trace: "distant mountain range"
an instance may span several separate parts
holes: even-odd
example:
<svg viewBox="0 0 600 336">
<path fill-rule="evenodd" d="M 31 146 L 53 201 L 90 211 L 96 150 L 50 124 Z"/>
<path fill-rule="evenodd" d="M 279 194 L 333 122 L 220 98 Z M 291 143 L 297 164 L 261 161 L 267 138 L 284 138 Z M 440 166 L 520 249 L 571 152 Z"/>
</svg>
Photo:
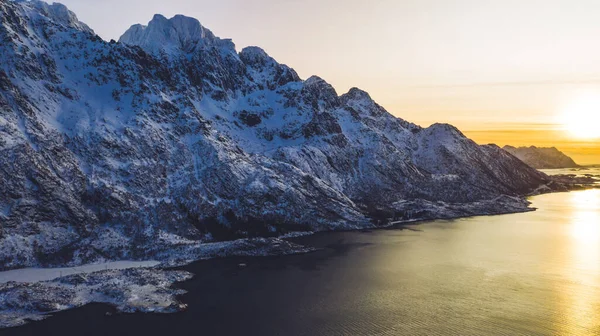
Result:
<svg viewBox="0 0 600 336">
<path fill-rule="evenodd" d="M 519 198 L 550 182 L 549 178 L 495 145 L 479 146 L 451 125 L 437 124 L 426 129 L 391 115 L 364 91 L 354 88 L 340 96 L 328 82 L 316 76 L 304 80 L 291 68 L 276 61 L 257 46 L 237 51 L 231 40 L 218 38 L 195 19 L 179 15 L 169 19 L 157 14 L 147 26 L 133 25 L 118 41 L 105 42 L 63 5 L 34 1 L 0 1 L 0 270 L 28 266 L 73 265 L 99 260 L 169 258 L 165 250 L 194 242 L 208 242 L 243 237 L 274 235 L 295 231 L 367 228 L 394 219 L 444 218 L 465 215 L 527 211 L 527 202 Z"/>
<path fill-rule="evenodd" d="M 505 146 L 504 149 L 530 166 L 537 169 L 547 169 L 570 168 L 576 168 L 580 166 L 574 162 L 574 160 L 554 147 L 548 148 L 537 147 L 533 146 L 529 147 L 520 147 L 518 148 L 510 146 Z"/>
</svg>

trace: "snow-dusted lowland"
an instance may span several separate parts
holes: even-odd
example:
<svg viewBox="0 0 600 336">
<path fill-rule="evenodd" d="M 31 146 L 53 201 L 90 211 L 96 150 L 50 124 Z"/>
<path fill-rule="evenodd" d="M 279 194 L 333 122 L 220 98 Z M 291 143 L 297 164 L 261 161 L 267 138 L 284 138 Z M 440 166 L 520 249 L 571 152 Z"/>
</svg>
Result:
<svg viewBox="0 0 600 336">
<path fill-rule="evenodd" d="M 154 261 L 115 261 L 117 262 L 112 262 L 84 265 L 76 267 L 58 268 L 32 268 L 18 269 L 0 272 L 0 284 L 4 284 L 9 282 L 24 283 L 30 283 L 55 280 L 61 277 L 72 275 L 87 274 L 109 269 L 114 270 L 120 270 L 134 268 L 147 268 L 156 266 L 160 264 L 160 262 Z"/>
<path fill-rule="evenodd" d="M 153 261 L 139 262 L 114 262 L 88 265 L 65 269 L 29 269 L 0 272 L 0 328 L 13 327 L 49 317 L 57 311 L 79 307 L 92 302 L 113 304 L 118 311 L 127 313 L 136 312 L 147 312 L 164 313 L 177 312 L 185 309 L 186 305 L 177 300 L 177 296 L 186 292 L 173 287 L 174 283 L 190 279 L 193 275 L 188 272 L 157 268 L 161 266 L 170 266 L 188 263 L 195 260 L 226 256 L 263 256 L 293 254 L 309 252 L 315 250 L 276 238 L 256 238 L 224 242 L 208 243 L 204 244 L 190 241 L 169 249 L 168 261 L 160 265 Z"/>
<path fill-rule="evenodd" d="M 147 26 L 133 25 L 118 41 L 105 42 L 63 5 L 38 1 L 0 0 L 0 270 L 28 267 L 70 267 L 88 263 L 121 260 L 155 260 L 171 265 L 200 258 L 235 253 L 281 253 L 304 250 L 276 238 L 241 240 L 229 243 L 217 243 L 225 240 L 286 234 L 291 232 L 366 228 L 396 220 L 504 213 L 529 210 L 522 196 L 539 190 L 551 182 L 548 176 L 530 167 L 495 145 L 479 146 L 451 125 L 437 124 L 425 129 L 391 115 L 359 88 L 340 95 L 324 80 L 315 76 L 302 80 L 292 68 L 279 63 L 257 46 L 237 51 L 231 40 L 219 38 L 193 18 L 178 16 L 169 19 L 157 14 Z M 70 286 L 77 276 L 30 286 L 11 284 L 0 289 L 6 299 L 14 292 Z M 121 272 L 129 280 L 136 271 L 102 271 L 92 279 L 105 279 L 105 272 Z"/>
<path fill-rule="evenodd" d="M 0 286 L 0 328 L 19 326 L 31 320 L 35 321 L 49 317 L 52 312 L 74 308 L 93 302 L 113 304 L 120 312 L 151 312 L 164 313 L 181 311 L 186 306 L 176 301 L 176 296 L 186 292 L 182 290 L 171 288 L 172 283 L 184 281 L 192 277 L 192 273 L 181 271 L 141 268 L 99 271 L 89 274 L 80 274 L 67 276 L 51 281 L 32 283 L 17 283 L 13 282 Z"/>
</svg>

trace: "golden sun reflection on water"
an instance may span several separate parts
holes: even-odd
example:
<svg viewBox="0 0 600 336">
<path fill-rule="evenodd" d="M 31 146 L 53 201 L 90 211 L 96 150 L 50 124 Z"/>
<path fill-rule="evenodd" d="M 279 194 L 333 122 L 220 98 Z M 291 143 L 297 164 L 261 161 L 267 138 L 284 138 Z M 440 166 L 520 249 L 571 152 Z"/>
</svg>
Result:
<svg viewBox="0 0 600 336">
<path fill-rule="evenodd" d="M 569 207 L 572 211 L 568 228 L 568 246 L 571 270 L 568 274 L 567 283 L 561 287 L 562 296 L 567 309 L 564 316 L 565 320 L 561 328 L 564 335 L 570 335 L 575 330 L 588 330 L 590 335 L 600 332 L 596 329 L 600 318 L 600 308 L 597 304 L 597 298 L 593 294 L 598 292 L 593 289 L 600 287 L 600 194 L 596 189 L 587 191 L 571 193 L 569 199 Z"/>
<path fill-rule="evenodd" d="M 571 193 L 570 202 L 574 213 L 573 213 L 570 231 L 572 236 L 576 241 L 577 243 L 585 245 L 595 245 L 590 247 L 592 248 L 597 247 L 600 242 L 600 216 L 599 212 L 600 208 L 600 195 L 594 190 L 584 191 L 586 192 Z"/>
</svg>

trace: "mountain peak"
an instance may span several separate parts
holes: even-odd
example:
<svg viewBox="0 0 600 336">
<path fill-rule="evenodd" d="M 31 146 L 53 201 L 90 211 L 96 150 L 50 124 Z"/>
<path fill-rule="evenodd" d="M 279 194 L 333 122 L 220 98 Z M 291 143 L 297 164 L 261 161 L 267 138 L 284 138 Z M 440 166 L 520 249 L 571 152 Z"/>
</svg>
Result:
<svg viewBox="0 0 600 336">
<path fill-rule="evenodd" d="M 448 139 L 452 138 L 459 139 L 463 139 L 467 137 L 458 129 L 454 126 L 450 124 L 444 123 L 435 123 L 425 129 L 428 134 L 435 138 L 440 138 L 440 139 L 444 138 Z"/>
<path fill-rule="evenodd" d="M 158 14 L 158 13 L 154 15 L 152 20 L 151 21 L 151 22 L 154 21 L 158 22 L 163 21 L 165 22 L 169 20 L 164 16 L 162 14 Z"/>
<path fill-rule="evenodd" d="M 325 80 L 320 77 L 316 75 L 312 75 L 312 76 L 306 79 L 305 84 L 308 85 L 325 85 L 323 84 L 329 85 Z"/>
<path fill-rule="evenodd" d="M 121 37 L 118 41 L 126 44 L 139 46 L 152 53 L 163 51 L 169 54 L 182 52 L 187 53 L 193 52 L 200 46 L 207 44 L 211 44 L 218 40 L 210 30 L 201 25 L 197 19 L 181 15 L 177 15 L 169 19 L 160 14 L 156 14 L 147 26 L 137 24 L 130 27 Z"/>
<path fill-rule="evenodd" d="M 94 33 L 92 29 L 85 24 L 79 21 L 75 13 L 69 10 L 65 5 L 58 3 L 54 3 L 50 4 L 40 0 L 17 0 L 14 2 L 24 5 L 29 8 L 37 10 L 39 13 L 58 24 L 84 31 Z"/>
<path fill-rule="evenodd" d="M 248 46 L 243 49 L 240 53 L 240 57 L 244 63 L 253 66 L 264 66 L 269 63 L 275 63 L 276 61 L 265 52 L 262 48 L 255 46 Z"/>
<path fill-rule="evenodd" d="M 319 76 L 314 75 L 305 80 L 304 85 L 305 88 L 318 91 L 320 94 L 318 95 L 323 95 L 333 97 L 337 99 L 338 95 L 336 91 L 333 86 Z"/>
<path fill-rule="evenodd" d="M 342 98 L 346 100 L 358 100 L 367 102 L 371 102 L 373 101 L 369 93 L 365 91 L 355 87 L 352 87 L 346 94 L 342 95 Z"/>
</svg>

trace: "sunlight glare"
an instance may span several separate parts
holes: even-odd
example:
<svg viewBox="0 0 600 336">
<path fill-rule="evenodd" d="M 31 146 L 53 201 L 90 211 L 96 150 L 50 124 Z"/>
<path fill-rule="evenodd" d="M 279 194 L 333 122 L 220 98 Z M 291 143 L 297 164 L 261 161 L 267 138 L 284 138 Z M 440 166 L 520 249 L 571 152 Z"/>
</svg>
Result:
<svg viewBox="0 0 600 336">
<path fill-rule="evenodd" d="M 600 138 L 600 92 L 587 92 L 578 95 L 572 99 L 563 108 L 559 118 L 559 122 L 565 131 L 569 133 L 573 138 L 591 140 Z"/>
<path fill-rule="evenodd" d="M 598 208 L 600 208 L 600 198 L 598 192 L 594 190 L 572 193 L 571 201 L 573 208 L 578 210 L 573 213 L 573 218 L 571 228 L 571 234 L 579 243 L 596 245 L 600 244 L 600 217 L 598 214 Z"/>
</svg>

